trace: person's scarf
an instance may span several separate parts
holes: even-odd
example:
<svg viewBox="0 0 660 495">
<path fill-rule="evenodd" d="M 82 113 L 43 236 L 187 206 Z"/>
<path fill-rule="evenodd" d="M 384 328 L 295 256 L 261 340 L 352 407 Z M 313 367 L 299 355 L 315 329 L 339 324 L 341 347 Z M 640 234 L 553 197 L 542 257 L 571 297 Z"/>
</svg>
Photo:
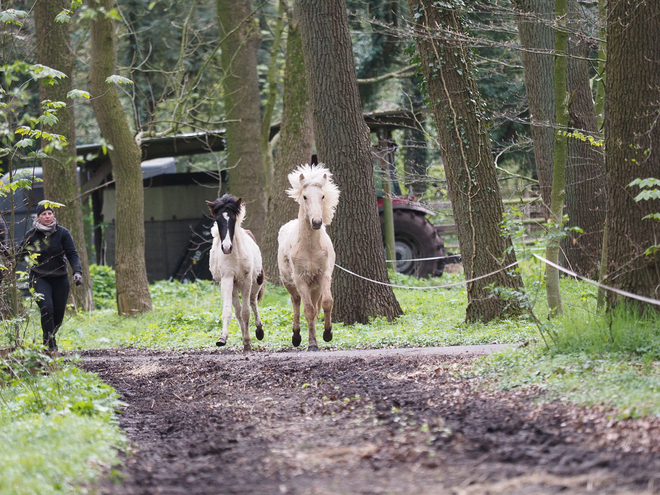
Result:
<svg viewBox="0 0 660 495">
<path fill-rule="evenodd" d="M 41 232 L 47 237 L 48 237 L 56 231 L 58 225 L 56 219 L 48 226 L 44 225 L 40 222 L 38 217 L 35 217 L 33 223 L 33 227 L 37 230 Z"/>
</svg>

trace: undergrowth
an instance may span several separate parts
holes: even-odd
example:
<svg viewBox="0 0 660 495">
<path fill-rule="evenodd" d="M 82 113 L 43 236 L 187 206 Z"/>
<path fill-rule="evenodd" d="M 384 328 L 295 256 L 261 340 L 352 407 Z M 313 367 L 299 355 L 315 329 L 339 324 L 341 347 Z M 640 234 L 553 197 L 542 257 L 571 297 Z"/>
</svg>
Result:
<svg viewBox="0 0 660 495">
<path fill-rule="evenodd" d="M 112 388 L 104 384 L 94 375 L 80 370 L 60 359 L 54 360 L 36 348 L 27 347 L 19 349 L 0 360 L 0 472 L 0 494 L 29 493 L 47 494 L 52 493 L 87 493 L 85 485 L 93 481 L 111 466 L 118 463 L 118 451 L 126 447 L 126 440 L 115 419 L 114 412 L 119 403 L 117 395 Z"/>
</svg>

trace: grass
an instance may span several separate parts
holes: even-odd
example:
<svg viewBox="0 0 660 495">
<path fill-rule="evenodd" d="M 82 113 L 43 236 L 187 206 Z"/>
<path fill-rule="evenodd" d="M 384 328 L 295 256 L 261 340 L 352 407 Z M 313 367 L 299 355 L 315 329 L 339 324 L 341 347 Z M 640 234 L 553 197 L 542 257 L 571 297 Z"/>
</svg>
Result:
<svg viewBox="0 0 660 495">
<path fill-rule="evenodd" d="M 58 335 L 58 345 L 64 350 L 125 347 L 167 349 L 215 349 L 215 342 L 220 335 L 222 298 L 218 287 L 208 282 L 185 283 L 162 281 L 150 286 L 155 311 L 130 318 L 118 317 L 114 307 L 69 316 Z M 331 343 L 319 342 L 321 347 L 327 349 L 346 349 L 496 343 L 512 343 L 527 340 L 537 333 L 532 323 L 507 320 L 489 324 L 468 325 L 463 322 L 466 297 L 463 286 L 447 289 L 417 290 L 394 289 L 405 314 L 394 322 L 374 318 L 369 324 L 348 326 L 338 323 L 333 326 L 334 338 Z M 291 337 L 292 310 L 288 294 L 284 288 L 268 284 L 265 297 L 260 306 L 266 337 L 261 343 L 252 336 L 253 348 L 264 351 L 292 350 Z M 422 280 L 396 275 L 395 282 L 400 285 L 433 286 L 460 281 L 463 275 L 448 275 L 442 278 Z M 235 320 L 231 320 L 227 348 L 238 351 L 242 349 L 240 331 Z M 303 347 L 306 342 L 306 325 L 302 317 Z M 39 328 L 32 328 L 31 335 L 38 336 Z M 107 300 L 101 300 L 102 306 L 108 306 Z"/>
<path fill-rule="evenodd" d="M 12 494 L 87 493 L 86 484 L 91 483 L 110 467 L 118 463 L 118 451 L 126 447 L 126 440 L 115 419 L 114 410 L 119 404 L 116 393 L 92 374 L 86 373 L 61 360 L 55 361 L 33 347 L 17 351 L 5 359 L 0 359 L 0 467 L 0 494 Z"/>
</svg>

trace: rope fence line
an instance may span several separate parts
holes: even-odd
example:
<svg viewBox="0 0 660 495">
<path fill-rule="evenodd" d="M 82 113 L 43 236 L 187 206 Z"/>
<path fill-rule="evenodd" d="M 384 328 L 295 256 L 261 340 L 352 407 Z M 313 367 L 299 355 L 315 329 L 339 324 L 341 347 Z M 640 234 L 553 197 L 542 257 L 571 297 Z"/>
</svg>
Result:
<svg viewBox="0 0 660 495">
<path fill-rule="evenodd" d="M 582 280 L 592 285 L 618 294 L 627 297 L 647 303 L 657 306 L 660 306 L 660 300 L 656 299 L 653 299 L 643 296 L 605 285 L 582 276 L 576 273 L 562 267 L 538 255 L 533 254 L 534 257 L 568 275 Z"/>
<path fill-rule="evenodd" d="M 347 269 L 337 264 L 335 266 L 347 273 L 362 279 L 376 284 L 383 285 L 395 288 L 423 290 L 438 289 L 447 288 L 470 283 L 482 279 L 486 278 L 506 270 L 514 266 L 518 265 L 519 261 L 517 261 L 509 265 L 493 272 L 472 279 L 445 285 L 437 286 L 426 286 L 422 287 L 412 286 L 405 286 L 387 283 L 371 279 L 358 274 Z"/>
<path fill-rule="evenodd" d="M 657 306 L 660 306 L 660 300 L 650 298 L 605 285 L 582 276 L 576 273 L 562 267 L 538 255 L 532 254 L 539 260 L 570 276 L 584 281 L 598 288 L 604 289 L 618 294 L 627 297 Z M 349 274 L 370 282 L 395 288 L 419 290 L 427 290 L 448 288 L 470 283 L 478 280 L 486 278 L 518 265 L 520 261 L 517 261 L 501 269 L 472 279 L 445 285 L 437 286 L 426 286 L 422 287 L 398 285 L 379 281 L 368 278 L 351 271 L 337 264 L 334 265 L 340 269 Z M 429 258 L 433 260 L 438 258 Z"/>
<path fill-rule="evenodd" d="M 461 255 L 449 255 L 445 256 L 442 256 L 422 258 L 405 259 L 385 260 L 387 263 L 404 262 L 413 262 L 433 260 L 448 259 L 459 259 Z"/>
</svg>

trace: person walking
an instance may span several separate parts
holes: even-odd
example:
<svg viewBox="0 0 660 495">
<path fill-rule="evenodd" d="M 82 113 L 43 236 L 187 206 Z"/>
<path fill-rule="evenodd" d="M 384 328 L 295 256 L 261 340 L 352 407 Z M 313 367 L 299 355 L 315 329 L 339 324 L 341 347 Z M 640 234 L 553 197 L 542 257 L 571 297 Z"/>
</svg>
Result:
<svg viewBox="0 0 660 495">
<path fill-rule="evenodd" d="M 82 270 L 80 260 L 71 235 L 67 229 L 58 224 L 49 202 L 43 201 L 38 204 L 32 228 L 26 233 L 21 248 L 31 253 L 37 253 L 36 262 L 29 270 L 29 278 L 30 286 L 34 291 L 42 296 L 37 301 L 41 314 L 41 324 L 43 335 L 43 344 L 51 351 L 58 350 L 55 336 L 63 321 L 70 288 L 67 265 L 67 259 L 73 271 L 73 281 L 77 286 L 82 284 Z"/>
</svg>

